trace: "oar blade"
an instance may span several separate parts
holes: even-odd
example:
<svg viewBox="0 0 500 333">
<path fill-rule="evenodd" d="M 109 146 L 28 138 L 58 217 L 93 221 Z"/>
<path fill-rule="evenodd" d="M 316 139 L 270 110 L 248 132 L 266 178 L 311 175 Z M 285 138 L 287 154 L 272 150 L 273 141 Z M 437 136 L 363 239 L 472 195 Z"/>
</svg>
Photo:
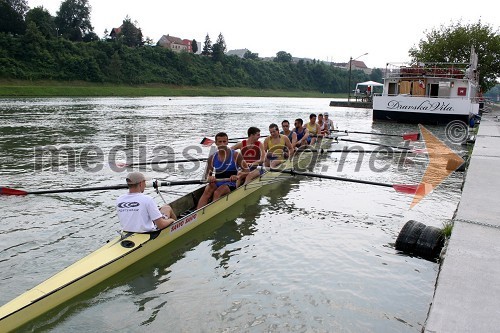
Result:
<svg viewBox="0 0 500 333">
<path fill-rule="evenodd" d="M 0 195 L 16 195 L 20 196 L 27 195 L 28 193 L 27 191 L 21 190 L 5 187 L 0 187 Z"/>
<path fill-rule="evenodd" d="M 406 133 L 404 134 L 403 135 L 403 140 L 408 141 L 418 141 L 420 138 L 420 133 Z"/>
<path fill-rule="evenodd" d="M 205 137 L 205 139 L 204 137 L 200 143 L 201 145 L 209 147 L 210 146 L 215 143 L 215 141 L 211 139 Z"/>
<path fill-rule="evenodd" d="M 412 194 L 416 194 L 420 186 L 421 185 L 409 184 L 395 184 L 391 186 L 399 193 Z"/>
</svg>

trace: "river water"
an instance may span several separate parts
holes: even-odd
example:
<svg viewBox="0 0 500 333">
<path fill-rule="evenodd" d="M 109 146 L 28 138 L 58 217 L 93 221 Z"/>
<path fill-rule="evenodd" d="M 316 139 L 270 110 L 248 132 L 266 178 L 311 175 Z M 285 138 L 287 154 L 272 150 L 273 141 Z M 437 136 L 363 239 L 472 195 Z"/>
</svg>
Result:
<svg viewBox="0 0 500 333">
<path fill-rule="evenodd" d="M 451 218 L 459 200 L 463 174 L 455 173 L 411 210 L 412 197 L 384 187 L 310 178 L 293 178 L 265 187 L 189 234 L 78 297 L 28 324 L 23 331 L 170 332 L 420 332 L 432 299 L 439 264 L 396 252 L 394 243 L 401 228 L 410 218 L 438 228 Z M 121 185 L 127 172 L 113 162 L 142 161 L 160 157 L 206 157 L 210 149 L 199 144 L 202 138 L 224 130 L 231 137 L 244 137 L 249 126 L 258 126 L 265 136 L 269 124 L 301 117 L 307 122 L 310 113 L 328 112 L 340 129 L 397 134 L 416 131 L 417 125 L 372 123 L 370 109 L 330 108 L 328 99 L 268 98 L 82 98 L 0 99 L 0 185 L 29 190 Z M 113 201 L 123 190 L 74 193 L 1 197 L 0 249 L 0 304 L 4 304 L 97 248 L 115 236 L 119 227 Z M 388 183 L 419 183 L 428 161 L 426 156 L 362 158 L 331 153 L 320 158 L 313 172 Z M 202 178 L 203 162 L 140 168 L 148 177 L 174 180 Z M 402 140 L 394 137 L 352 134 L 350 138 L 393 145 L 402 144 Z M 191 190 L 193 186 L 170 187 L 163 195 L 167 202 Z M 370 150 L 377 147 L 340 141 L 331 148 L 356 145 Z M 445 141 L 444 128 L 427 126 L 436 135 Z M 145 190 L 161 205 L 162 199 L 151 190 Z M 455 151 L 461 151 L 462 147 L 450 144 Z"/>
</svg>

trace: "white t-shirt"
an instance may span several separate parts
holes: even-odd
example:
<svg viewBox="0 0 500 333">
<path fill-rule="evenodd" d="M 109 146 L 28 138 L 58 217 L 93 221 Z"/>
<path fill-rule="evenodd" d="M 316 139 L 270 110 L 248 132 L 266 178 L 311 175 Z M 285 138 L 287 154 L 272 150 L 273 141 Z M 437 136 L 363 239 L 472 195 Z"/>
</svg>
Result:
<svg viewBox="0 0 500 333">
<path fill-rule="evenodd" d="M 119 197 L 116 201 L 117 213 L 123 230 L 130 232 L 149 232 L 157 230 L 156 226 L 153 221 L 163 216 L 153 199 L 149 196 L 142 193 L 128 193 Z"/>
<path fill-rule="evenodd" d="M 327 128 L 329 131 L 334 130 L 334 123 L 332 119 L 328 119 L 327 126 Z"/>
</svg>

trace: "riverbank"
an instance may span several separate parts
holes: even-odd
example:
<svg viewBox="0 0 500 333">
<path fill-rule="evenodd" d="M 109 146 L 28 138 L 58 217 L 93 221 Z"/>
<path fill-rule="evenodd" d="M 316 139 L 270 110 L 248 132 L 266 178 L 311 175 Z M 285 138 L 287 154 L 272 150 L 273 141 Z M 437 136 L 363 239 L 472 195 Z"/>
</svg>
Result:
<svg viewBox="0 0 500 333">
<path fill-rule="evenodd" d="M 497 282 L 500 274 L 499 240 L 500 236 L 500 227 L 498 198 L 500 193 L 500 124 L 499 119 L 500 113 L 498 104 L 492 104 L 488 113 L 483 114 L 468 168 L 461 199 L 454 218 L 453 230 L 439 274 L 434 297 L 425 326 L 425 332 L 497 332 L 500 325 L 499 309 L 500 305 L 500 286 Z"/>
<path fill-rule="evenodd" d="M 270 97 L 340 98 L 345 97 L 343 94 L 331 94 L 309 91 L 287 91 L 281 90 L 263 89 L 216 87 L 196 87 L 176 86 L 160 84 L 128 85 L 118 85 L 106 83 L 101 84 L 77 81 L 66 82 L 54 81 L 33 81 L 11 80 L 0 80 L 0 97 L 96 97 L 115 96 L 132 97 L 155 96 L 210 96 L 214 97 L 221 96 Z"/>
</svg>

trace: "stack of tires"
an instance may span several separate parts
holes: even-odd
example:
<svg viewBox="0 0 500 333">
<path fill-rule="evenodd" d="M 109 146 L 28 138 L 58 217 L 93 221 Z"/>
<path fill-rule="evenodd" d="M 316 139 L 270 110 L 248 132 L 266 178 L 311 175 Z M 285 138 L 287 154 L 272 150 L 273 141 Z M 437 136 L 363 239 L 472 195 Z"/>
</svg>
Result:
<svg viewBox="0 0 500 333">
<path fill-rule="evenodd" d="M 431 226 L 427 226 L 424 224 L 410 219 L 402 228 L 397 238 L 395 245 L 396 250 L 415 255 L 430 260 L 434 260 L 438 258 L 444 243 L 445 239 L 441 229 Z"/>
</svg>

